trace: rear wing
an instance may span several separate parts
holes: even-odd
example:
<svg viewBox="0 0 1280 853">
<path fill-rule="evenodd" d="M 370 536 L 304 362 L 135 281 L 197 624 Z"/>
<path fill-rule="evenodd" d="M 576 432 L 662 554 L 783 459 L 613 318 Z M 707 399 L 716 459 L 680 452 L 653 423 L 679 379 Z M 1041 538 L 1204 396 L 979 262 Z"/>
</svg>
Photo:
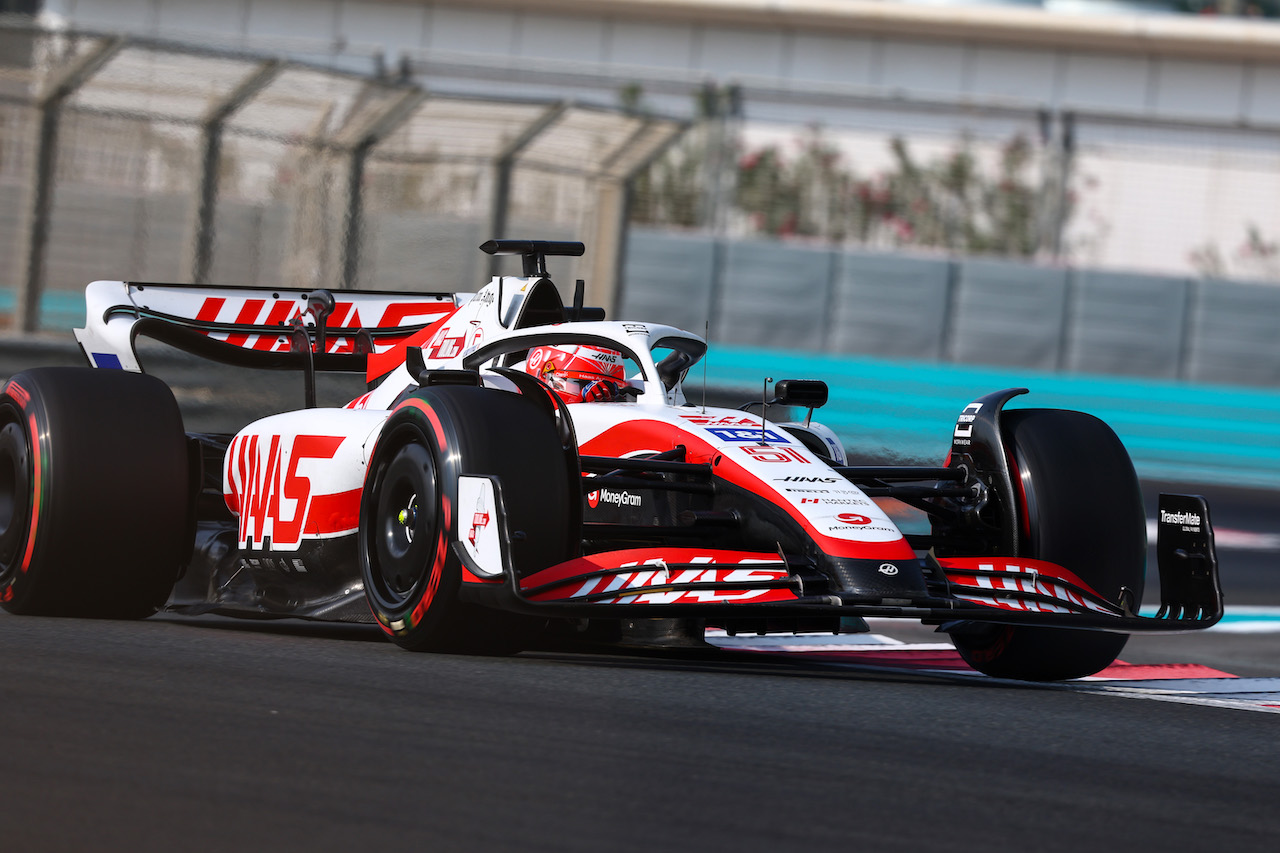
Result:
<svg viewBox="0 0 1280 853">
<path fill-rule="evenodd" d="M 388 352 L 456 311 L 472 294 L 308 290 L 304 289 L 231 287 L 113 281 L 95 281 L 86 287 L 86 326 L 74 333 L 91 366 L 141 372 L 134 343 L 140 335 L 211 360 L 243 367 L 355 372 L 365 372 L 369 355 Z"/>
</svg>

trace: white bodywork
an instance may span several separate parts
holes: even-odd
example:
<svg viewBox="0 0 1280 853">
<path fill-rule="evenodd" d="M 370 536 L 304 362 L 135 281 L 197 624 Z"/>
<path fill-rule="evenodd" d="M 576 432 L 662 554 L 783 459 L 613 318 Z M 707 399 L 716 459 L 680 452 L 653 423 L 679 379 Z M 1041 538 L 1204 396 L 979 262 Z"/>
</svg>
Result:
<svg viewBox="0 0 1280 853">
<path fill-rule="evenodd" d="M 511 381 L 494 371 L 534 345 L 572 338 L 619 350 L 627 360 L 632 397 L 628 402 L 575 404 L 568 407 L 583 454 L 632 455 L 662 452 L 685 444 L 691 457 L 716 463 L 719 475 L 760 494 L 770 494 L 820 540 L 849 543 L 885 543 L 902 539 L 901 533 L 880 508 L 779 425 L 747 412 L 688 405 L 681 384 L 684 372 L 705 352 L 705 342 L 696 335 L 659 323 L 579 322 L 518 328 L 529 293 L 552 285 L 539 278 L 496 277 L 476 294 L 437 295 L 337 293 L 328 326 L 351 328 L 433 324 L 405 345 L 419 347 L 425 369 L 479 369 L 489 386 L 511 389 Z M 402 358 L 375 389 L 340 409 L 306 409 L 267 417 L 245 426 L 232 440 L 223 473 L 223 492 L 229 508 L 240 517 L 239 547 L 246 550 L 294 551 L 305 540 L 348 535 L 356 531 L 360 493 L 373 444 L 399 397 L 417 383 Z M 132 346 L 139 314 L 149 312 L 216 323 L 283 324 L 297 317 L 314 326 L 306 310 L 306 292 L 157 286 L 102 281 L 88 287 L 88 323 L 75 334 L 94 366 L 141 370 Z M 261 352 L 288 351 L 288 335 L 265 332 L 207 332 L 212 339 Z M 654 352 L 662 356 L 677 352 L 687 356 L 664 382 Z M 831 445 L 829 457 L 843 463 L 843 450 L 828 429 L 815 424 L 810 431 Z M 326 353 L 351 352 L 351 340 L 338 334 L 326 341 Z"/>
</svg>

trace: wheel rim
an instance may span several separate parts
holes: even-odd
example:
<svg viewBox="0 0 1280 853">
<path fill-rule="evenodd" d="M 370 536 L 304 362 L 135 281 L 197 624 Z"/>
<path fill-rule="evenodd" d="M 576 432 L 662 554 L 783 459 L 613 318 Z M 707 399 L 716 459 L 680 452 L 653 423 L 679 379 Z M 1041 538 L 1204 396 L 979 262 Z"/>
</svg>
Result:
<svg viewBox="0 0 1280 853">
<path fill-rule="evenodd" d="M 398 610 L 417 600 L 433 569 L 431 554 L 438 528 L 436 476 L 434 460 L 429 450 L 420 443 L 411 443 L 398 450 L 381 475 L 372 527 L 371 572 L 372 592 L 379 602 L 391 610 Z"/>
</svg>

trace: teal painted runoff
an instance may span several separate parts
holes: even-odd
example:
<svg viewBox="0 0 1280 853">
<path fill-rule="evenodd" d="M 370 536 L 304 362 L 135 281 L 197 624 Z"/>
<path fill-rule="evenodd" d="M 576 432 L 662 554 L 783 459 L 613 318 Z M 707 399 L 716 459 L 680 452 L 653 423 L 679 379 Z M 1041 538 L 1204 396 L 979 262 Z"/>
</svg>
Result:
<svg viewBox="0 0 1280 853">
<path fill-rule="evenodd" d="M 1026 386 L 1031 393 L 1013 399 L 1006 408 L 1068 408 L 1090 413 L 1109 423 L 1128 447 L 1140 477 L 1193 483 L 1236 484 L 1280 489 L 1280 391 L 1246 387 L 1190 384 L 1172 380 L 1052 373 L 1028 370 L 757 349 L 713 345 L 708 355 L 707 382 L 711 387 L 741 392 L 743 402 L 761 397 L 764 377 L 825 380 L 830 388 L 830 402 L 813 417 L 837 431 L 853 455 L 936 463 L 945 458 L 955 418 L 968 402 L 993 390 Z M 686 392 L 692 401 L 701 378 L 696 368 L 686 381 Z"/>
</svg>

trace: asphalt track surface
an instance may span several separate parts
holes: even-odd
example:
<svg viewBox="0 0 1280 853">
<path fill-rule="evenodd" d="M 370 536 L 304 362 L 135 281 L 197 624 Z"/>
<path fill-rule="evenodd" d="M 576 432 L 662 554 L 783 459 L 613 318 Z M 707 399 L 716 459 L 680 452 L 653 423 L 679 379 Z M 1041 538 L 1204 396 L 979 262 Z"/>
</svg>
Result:
<svg viewBox="0 0 1280 853">
<path fill-rule="evenodd" d="M 1275 850 L 1280 839 L 1280 715 L 1120 698 L 987 679 L 959 682 L 927 674 L 866 671 L 731 652 L 598 654 L 548 648 L 506 659 L 410 654 L 394 648 L 370 627 L 164 616 L 138 623 L 0 616 L 0 850 L 84 850 L 742 850 Z M 1203 635 L 1134 640 L 1123 657 L 1132 662 L 1196 662 L 1244 675 L 1280 676 L 1280 635 Z M 1228 597 L 1280 605 L 1275 551 L 1236 549 L 1221 554 Z M 1280 516 L 1264 494 L 1211 493 L 1217 526 L 1280 533 Z"/>
</svg>

